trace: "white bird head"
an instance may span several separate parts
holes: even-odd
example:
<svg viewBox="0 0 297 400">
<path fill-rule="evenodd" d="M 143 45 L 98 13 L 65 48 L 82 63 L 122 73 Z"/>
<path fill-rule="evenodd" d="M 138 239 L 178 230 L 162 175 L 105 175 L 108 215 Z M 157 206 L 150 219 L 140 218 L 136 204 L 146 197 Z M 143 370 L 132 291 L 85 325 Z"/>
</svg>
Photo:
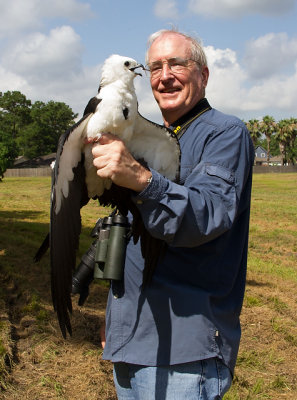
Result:
<svg viewBox="0 0 297 400">
<path fill-rule="evenodd" d="M 123 81 L 127 84 L 131 84 L 136 76 L 142 74 L 135 72 L 135 69 L 140 68 L 144 69 L 144 66 L 133 59 L 128 57 L 117 55 L 112 55 L 106 59 L 102 68 L 102 75 L 101 79 L 100 86 L 103 86 L 119 80 Z"/>
</svg>

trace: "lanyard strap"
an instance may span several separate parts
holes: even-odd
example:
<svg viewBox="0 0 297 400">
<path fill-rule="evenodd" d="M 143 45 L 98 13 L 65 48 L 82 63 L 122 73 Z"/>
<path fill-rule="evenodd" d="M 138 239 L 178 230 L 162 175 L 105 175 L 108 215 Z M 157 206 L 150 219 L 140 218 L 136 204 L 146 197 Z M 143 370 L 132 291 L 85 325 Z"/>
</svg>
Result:
<svg viewBox="0 0 297 400">
<path fill-rule="evenodd" d="M 178 125 L 173 131 L 176 135 L 178 139 L 179 140 L 185 132 L 188 126 L 196 119 L 204 113 L 212 108 L 211 106 L 208 106 L 182 125 Z"/>
</svg>

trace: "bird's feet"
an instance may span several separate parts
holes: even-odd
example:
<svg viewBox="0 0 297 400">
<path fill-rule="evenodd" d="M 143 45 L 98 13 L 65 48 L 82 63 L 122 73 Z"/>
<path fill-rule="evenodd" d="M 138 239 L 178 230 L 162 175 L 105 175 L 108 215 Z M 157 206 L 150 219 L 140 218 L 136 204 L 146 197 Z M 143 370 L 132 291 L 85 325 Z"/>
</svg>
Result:
<svg viewBox="0 0 297 400">
<path fill-rule="evenodd" d="M 94 143 L 100 142 L 99 141 L 102 136 L 102 135 L 103 134 L 99 133 L 97 134 L 93 137 L 89 137 L 85 138 L 85 144 Z"/>
</svg>

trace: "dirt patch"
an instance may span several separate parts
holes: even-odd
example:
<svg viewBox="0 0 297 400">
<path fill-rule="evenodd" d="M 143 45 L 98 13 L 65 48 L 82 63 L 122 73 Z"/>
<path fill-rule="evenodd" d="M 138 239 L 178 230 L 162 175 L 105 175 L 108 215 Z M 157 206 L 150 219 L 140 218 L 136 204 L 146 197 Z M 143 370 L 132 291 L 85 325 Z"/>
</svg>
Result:
<svg viewBox="0 0 297 400">
<path fill-rule="evenodd" d="M 9 328 L 6 345 L 11 363 L 6 366 L 5 382 L 0 393 L 0 399 L 34 399 L 38 400 L 57 399 L 108 399 L 112 400 L 116 398 L 113 386 L 111 363 L 101 360 L 102 349 L 99 338 L 99 332 L 100 326 L 103 322 L 105 305 L 108 288 L 96 285 L 92 285 L 90 295 L 86 304 L 83 308 L 79 308 L 73 300 L 74 308 L 72 318 L 73 336 L 64 340 L 61 335 L 55 315 L 50 304 L 39 299 L 37 303 L 27 292 L 19 293 L 16 283 L 10 282 L 12 289 L 7 291 L 6 311 Z"/>
</svg>

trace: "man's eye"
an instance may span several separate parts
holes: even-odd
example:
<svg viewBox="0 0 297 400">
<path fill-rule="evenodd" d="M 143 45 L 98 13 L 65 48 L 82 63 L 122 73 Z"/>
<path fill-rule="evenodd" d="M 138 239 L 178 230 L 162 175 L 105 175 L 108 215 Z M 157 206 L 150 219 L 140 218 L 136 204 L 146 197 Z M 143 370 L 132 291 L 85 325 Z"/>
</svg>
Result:
<svg viewBox="0 0 297 400">
<path fill-rule="evenodd" d="M 158 64 L 151 66 L 150 70 L 153 71 L 157 71 L 161 69 L 162 69 L 162 64 Z"/>
<path fill-rule="evenodd" d="M 179 60 L 175 60 L 171 62 L 171 66 L 178 67 L 185 67 L 187 64 L 185 60 L 177 59 Z"/>
</svg>

